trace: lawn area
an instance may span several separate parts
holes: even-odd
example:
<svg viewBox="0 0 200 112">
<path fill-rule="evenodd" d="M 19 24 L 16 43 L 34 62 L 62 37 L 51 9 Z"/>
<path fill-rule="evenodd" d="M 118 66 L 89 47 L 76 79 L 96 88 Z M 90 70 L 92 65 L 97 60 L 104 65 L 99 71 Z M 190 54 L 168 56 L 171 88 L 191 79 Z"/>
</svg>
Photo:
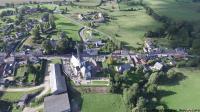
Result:
<svg viewBox="0 0 200 112">
<path fill-rule="evenodd" d="M 66 32 L 68 36 L 75 40 L 80 40 L 80 38 L 78 34 L 78 32 L 81 27 L 82 26 L 78 26 L 71 21 L 63 15 L 59 14 L 56 14 L 54 15 L 55 17 L 56 22 L 55 20 L 56 24 L 56 26 L 58 30 L 59 32 L 59 30 L 64 31 Z"/>
<path fill-rule="evenodd" d="M 61 59 L 59 58 L 55 58 L 57 59 L 51 59 L 51 63 L 56 64 L 61 64 Z"/>
<path fill-rule="evenodd" d="M 198 7 L 200 7 L 200 3 L 193 3 L 192 0 L 144 0 L 144 4 L 145 3 L 156 11 L 158 14 L 166 16 L 174 19 L 175 20 L 181 20 L 194 21 L 198 21 L 200 17 L 200 13 L 199 12 L 200 8 Z"/>
<path fill-rule="evenodd" d="M 99 4 L 100 4 L 101 0 L 81 0 L 78 2 L 75 1 L 74 4 L 82 6 L 95 6 Z"/>
<path fill-rule="evenodd" d="M 41 91 L 43 89 L 36 89 L 36 90 L 25 92 L 4 92 L 2 96 L 0 98 L 1 100 L 5 100 L 10 102 L 14 102 L 19 100 L 23 95 L 28 94 L 29 94 Z"/>
<path fill-rule="evenodd" d="M 112 17 L 116 18 L 112 20 L 108 24 L 104 24 L 97 28 L 100 30 L 108 34 L 113 37 L 115 37 L 129 46 L 133 47 L 137 47 L 139 46 L 138 43 L 143 45 L 144 35 L 148 30 L 153 30 L 161 26 L 163 24 L 156 22 L 153 18 L 146 14 L 144 9 L 141 10 L 137 11 L 131 11 L 133 12 L 127 11 L 119 11 L 111 12 L 109 13 L 111 17 Z"/>
<path fill-rule="evenodd" d="M 169 108 L 176 109 L 199 109 L 200 107 L 200 102 L 199 98 L 200 94 L 200 88 L 199 84 L 200 80 L 200 70 L 192 69 L 178 69 L 178 71 L 183 72 L 186 77 L 186 79 L 182 80 L 178 85 L 168 86 L 160 86 L 159 89 L 160 90 L 168 91 L 169 95 L 166 96 L 161 99 L 162 102 L 166 103 L 166 104 Z"/>
<path fill-rule="evenodd" d="M 126 109 L 121 95 L 113 94 L 84 94 L 82 95 L 83 101 L 82 107 L 81 111 L 84 112 L 126 112 Z"/>
<path fill-rule="evenodd" d="M 28 68 L 25 66 L 20 66 L 17 70 L 15 75 L 17 76 L 15 77 L 23 77 L 25 72 L 28 71 L 26 69 Z"/>
<path fill-rule="evenodd" d="M 107 81 L 92 81 L 92 84 L 97 85 L 104 85 L 110 83 Z"/>
</svg>

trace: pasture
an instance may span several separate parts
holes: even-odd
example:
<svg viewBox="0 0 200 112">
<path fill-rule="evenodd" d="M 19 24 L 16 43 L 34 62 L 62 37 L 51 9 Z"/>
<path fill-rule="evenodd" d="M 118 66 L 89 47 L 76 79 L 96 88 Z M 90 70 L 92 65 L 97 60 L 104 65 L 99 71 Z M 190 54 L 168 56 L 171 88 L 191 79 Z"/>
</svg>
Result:
<svg viewBox="0 0 200 112">
<path fill-rule="evenodd" d="M 65 31 L 69 37 L 73 38 L 75 40 L 80 40 L 80 38 L 78 32 L 81 27 L 82 26 L 75 25 L 77 24 L 72 23 L 72 21 L 68 19 L 68 18 L 63 15 L 59 14 L 56 14 L 55 17 L 56 26 L 59 32 L 60 31 Z"/>
<path fill-rule="evenodd" d="M 194 69 L 185 68 L 183 69 L 177 69 L 177 71 L 183 72 L 186 77 L 185 79 L 181 81 L 176 85 L 171 85 L 159 86 L 159 90 L 166 91 L 164 92 L 168 94 L 163 95 L 165 96 L 161 99 L 161 102 L 163 102 L 171 109 L 199 109 L 200 107 L 200 102 L 199 98 L 200 94 L 200 88 L 199 84 L 200 80 L 200 70 Z"/>
<path fill-rule="evenodd" d="M 144 9 L 137 11 L 130 11 L 132 12 L 126 11 L 117 11 L 108 13 L 110 14 L 109 16 L 113 18 L 111 21 L 105 24 L 103 24 L 99 27 L 97 28 L 101 31 L 121 41 L 130 47 L 138 47 L 142 44 L 143 44 L 144 39 L 144 35 L 147 31 L 152 30 L 153 30 L 160 27 L 162 24 L 154 20 L 153 18 L 146 14 Z"/>
<path fill-rule="evenodd" d="M 82 95 L 83 101 L 82 107 L 81 111 L 84 112 L 126 112 L 126 109 L 121 95 L 113 94 L 91 94 L 87 93 Z"/>
<path fill-rule="evenodd" d="M 177 21 L 181 20 L 194 21 L 198 21 L 200 17 L 200 3 L 193 3 L 192 0 L 144 0 L 144 3 L 151 7 L 154 11 L 161 15 L 169 17 Z"/>
</svg>

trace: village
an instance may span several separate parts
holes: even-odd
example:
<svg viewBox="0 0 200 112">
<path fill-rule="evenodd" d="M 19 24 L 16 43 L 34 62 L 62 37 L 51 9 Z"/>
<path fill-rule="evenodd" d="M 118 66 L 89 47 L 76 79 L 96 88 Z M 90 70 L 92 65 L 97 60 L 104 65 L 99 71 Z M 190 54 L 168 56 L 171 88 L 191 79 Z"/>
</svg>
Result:
<svg viewBox="0 0 200 112">
<path fill-rule="evenodd" d="M 45 112 L 77 112 L 77 105 L 74 104 L 75 101 L 70 91 L 77 87 L 85 92 L 93 92 L 91 88 L 96 87 L 103 88 L 94 92 L 103 92 L 106 87 L 106 92 L 110 90 L 111 92 L 122 91 L 121 89 L 123 87 L 130 87 L 130 84 L 120 84 L 121 88 L 117 87 L 118 81 L 115 79 L 127 80 L 127 82 L 135 80 L 128 78 L 130 74 L 142 73 L 140 74 L 149 74 L 147 77 L 152 73 L 168 72 L 171 68 L 181 66 L 181 61 L 190 61 L 191 55 L 190 56 L 185 48 L 178 47 L 173 49 L 162 46 L 158 46 L 154 39 L 145 36 L 139 49 L 129 49 L 120 41 L 97 29 L 100 25 L 108 24 L 112 20 L 110 15 L 100 10 L 83 12 L 76 12 L 68 13 L 69 9 L 65 5 L 73 4 L 70 2 L 55 2 L 50 8 L 44 7 L 47 3 L 38 3 L 19 5 L 12 9 L 3 10 L 0 14 L 1 18 L 0 27 L 0 92 L 27 92 L 11 103 L 13 104 L 6 106 L 5 112 L 9 112 L 10 108 L 25 112 L 34 112 L 41 109 Z M 109 2 L 103 1 L 111 4 L 115 2 Z M 70 21 L 69 23 L 65 23 L 64 21 Z M 74 27 L 77 29 L 69 29 Z M 85 87 L 87 89 L 81 89 Z"/>
</svg>

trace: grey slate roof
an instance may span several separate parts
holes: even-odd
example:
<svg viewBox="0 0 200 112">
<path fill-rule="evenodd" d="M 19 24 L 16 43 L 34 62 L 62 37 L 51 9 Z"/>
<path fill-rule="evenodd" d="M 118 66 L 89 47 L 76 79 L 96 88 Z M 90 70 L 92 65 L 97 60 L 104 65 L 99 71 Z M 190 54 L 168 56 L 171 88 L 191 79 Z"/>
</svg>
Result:
<svg viewBox="0 0 200 112">
<path fill-rule="evenodd" d="M 50 85 L 51 91 L 53 94 L 57 94 L 62 93 L 67 91 L 66 82 L 65 83 L 65 78 L 61 73 L 60 65 L 58 64 L 50 64 L 50 71 L 51 69 L 50 76 Z"/>
<path fill-rule="evenodd" d="M 68 95 L 68 93 L 63 93 L 63 94 L 48 96 L 49 97 L 45 97 L 44 102 L 44 112 L 70 112 L 70 105 Z"/>
</svg>

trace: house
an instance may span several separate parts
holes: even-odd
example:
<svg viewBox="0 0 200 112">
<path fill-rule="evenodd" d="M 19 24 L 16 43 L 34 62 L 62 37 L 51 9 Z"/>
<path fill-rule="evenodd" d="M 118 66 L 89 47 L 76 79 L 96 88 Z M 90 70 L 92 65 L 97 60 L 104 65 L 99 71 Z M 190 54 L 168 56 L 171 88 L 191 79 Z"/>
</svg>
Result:
<svg viewBox="0 0 200 112">
<path fill-rule="evenodd" d="M 83 20 L 84 18 L 83 14 L 77 14 L 77 16 L 79 20 Z"/>
<path fill-rule="evenodd" d="M 130 70 L 131 69 L 131 65 L 129 64 L 122 64 L 124 65 L 116 66 L 115 68 L 117 72 L 123 73 Z"/>
<path fill-rule="evenodd" d="M 142 49 L 145 51 L 148 50 L 146 51 L 151 52 L 153 49 L 154 48 L 152 40 L 149 38 L 148 37 L 145 41 L 144 46 L 146 50 Z"/>
<path fill-rule="evenodd" d="M 67 91 L 66 82 L 65 83 L 65 78 L 63 75 L 62 77 L 60 65 L 58 64 L 51 64 L 49 65 L 50 75 L 50 85 L 51 93 L 55 94 L 59 94 Z"/>
<path fill-rule="evenodd" d="M 98 55 L 98 53 L 99 49 L 97 48 L 93 48 L 89 49 L 86 49 L 85 52 L 90 55 Z"/>
<path fill-rule="evenodd" d="M 84 66 L 83 66 L 80 71 L 81 71 L 81 74 L 84 79 L 88 79 L 91 78 L 91 73 L 89 69 Z"/>
<path fill-rule="evenodd" d="M 164 65 L 162 63 L 158 62 L 156 62 L 152 68 L 154 70 L 162 70 L 162 69 Z"/>
<path fill-rule="evenodd" d="M 82 78 L 86 80 L 91 78 L 92 77 L 92 73 L 93 74 L 99 71 L 100 70 L 95 69 L 99 67 L 97 67 L 97 62 L 96 64 L 95 60 L 89 59 L 91 60 L 86 60 L 85 58 L 85 60 L 77 58 L 76 57 L 72 55 L 72 58 L 70 59 L 70 63 L 72 71 L 73 71 L 74 75 L 80 78 Z M 96 72 L 93 71 L 97 70 L 96 71 Z"/>
<path fill-rule="evenodd" d="M 15 61 L 15 57 L 14 56 L 11 56 L 6 58 L 4 60 L 5 63 L 14 63 Z"/>
<path fill-rule="evenodd" d="M 62 94 L 56 95 L 52 95 L 44 98 L 44 112 L 71 112 L 70 104 L 69 100 L 68 93 L 64 93 Z"/>
</svg>

